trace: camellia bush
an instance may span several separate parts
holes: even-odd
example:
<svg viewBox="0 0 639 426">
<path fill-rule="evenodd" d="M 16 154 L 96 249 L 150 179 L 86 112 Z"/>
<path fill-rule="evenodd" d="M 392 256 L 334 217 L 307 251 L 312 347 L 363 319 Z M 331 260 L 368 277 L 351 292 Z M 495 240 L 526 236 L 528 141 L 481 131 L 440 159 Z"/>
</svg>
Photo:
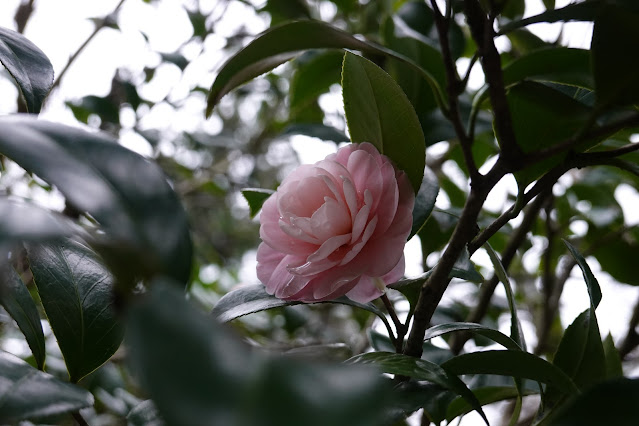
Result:
<svg viewBox="0 0 639 426">
<path fill-rule="evenodd" d="M 259 164 L 280 140 L 299 134 L 336 142 L 334 152 L 314 164 L 275 164 L 287 174 L 269 174 L 267 165 L 233 184 L 220 185 L 219 166 L 235 157 L 210 134 L 185 132 L 179 145 L 199 154 L 209 151 L 219 163 L 184 168 L 159 152 L 147 159 L 118 144 L 120 109 L 152 104 L 137 95 L 136 84 L 116 77 L 110 97 L 89 96 L 67 104 L 80 122 L 97 115 L 101 132 L 37 119 L 55 78 L 48 57 L 21 33 L 34 2 L 25 2 L 17 30 L 0 29 L 0 60 L 21 91 L 20 113 L 0 117 L 0 151 L 3 168 L 22 167 L 25 181 L 63 196 L 66 208 L 58 210 L 6 193 L 0 199 L 0 300 L 3 310 L 0 344 L 14 338 L 27 343 L 29 356 L 0 351 L 0 424 L 345 425 L 455 424 L 468 414 L 476 424 L 543 425 L 639 425 L 638 333 L 639 303 L 629 300 L 621 339 L 601 334 L 596 310 L 605 294 L 598 282 L 603 274 L 618 286 L 639 286 L 634 264 L 639 256 L 639 235 L 618 203 L 618 188 L 636 186 L 639 179 L 639 4 L 632 0 L 586 0 L 555 7 L 555 0 L 543 0 L 545 11 L 524 18 L 525 0 L 266 1 L 258 10 L 270 18 L 271 28 L 243 43 L 228 44 L 234 52 L 219 69 L 210 88 L 193 87 L 193 94 L 207 97 L 200 114 L 221 120 L 231 134 L 244 126 L 237 109 L 260 101 L 256 133 L 246 140 L 230 138 Z M 257 281 L 230 288 L 208 288 L 202 276 L 207 266 L 241 254 L 255 247 Z M 543 40 L 528 29 L 537 23 L 593 22 L 591 49 L 578 49 Z M 208 214 L 200 202 L 210 193 L 243 196 L 260 225 L 251 226 L 251 235 L 229 223 L 252 223 L 248 215 L 233 218 L 223 200 Z M 566 325 L 560 318 L 562 292 L 574 269 L 590 305 Z M 420 241 L 425 273 L 405 279 L 404 246 L 412 237 Z M 503 180 L 516 188 L 499 212 L 485 206 L 489 196 Z M 213 25 L 200 10 L 189 9 L 194 39 L 205 40 Z M 345 117 L 331 116 L 321 99 L 340 85 Z M 96 30 L 118 27 L 115 13 L 97 21 Z M 162 60 L 184 70 L 184 56 L 164 54 Z M 480 89 L 468 87 L 472 71 L 484 75 Z M 216 296 L 212 310 L 202 309 L 202 293 Z M 460 288 L 464 297 L 444 299 Z M 153 132 L 134 127 L 151 141 Z"/>
</svg>

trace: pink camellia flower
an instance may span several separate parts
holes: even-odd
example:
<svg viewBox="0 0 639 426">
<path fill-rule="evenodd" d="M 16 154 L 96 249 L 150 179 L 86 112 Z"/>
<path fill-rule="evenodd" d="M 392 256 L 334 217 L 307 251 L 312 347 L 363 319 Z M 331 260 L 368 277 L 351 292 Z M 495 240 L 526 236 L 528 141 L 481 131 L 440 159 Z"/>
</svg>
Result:
<svg viewBox="0 0 639 426">
<path fill-rule="evenodd" d="M 257 251 L 257 274 L 269 293 L 281 299 L 308 302 L 330 300 L 345 295 L 358 302 L 368 302 L 383 294 L 385 286 L 400 279 L 404 272 L 403 249 L 411 229 L 414 192 L 405 173 L 395 168 L 390 159 L 383 155 L 370 143 L 347 145 L 313 165 L 302 165 L 284 179 L 277 192 L 267 199 L 262 208 L 260 235 L 263 241 Z"/>
</svg>

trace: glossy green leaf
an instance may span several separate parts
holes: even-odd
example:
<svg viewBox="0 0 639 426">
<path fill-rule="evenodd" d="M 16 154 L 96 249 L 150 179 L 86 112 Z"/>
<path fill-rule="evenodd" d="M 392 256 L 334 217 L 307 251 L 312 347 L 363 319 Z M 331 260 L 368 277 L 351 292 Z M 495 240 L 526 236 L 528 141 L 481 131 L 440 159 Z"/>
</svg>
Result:
<svg viewBox="0 0 639 426">
<path fill-rule="evenodd" d="M 58 380 L 54 376 L 35 369 L 25 362 L 10 354 L 0 351 L 0 423 L 5 424 L 9 423 L 14 424 L 21 420 L 32 419 L 66 413 L 93 405 L 93 396 L 87 390 L 72 384 Z"/>
<path fill-rule="evenodd" d="M 334 425 L 341 426 L 379 425 L 382 410 L 388 394 L 384 381 L 370 369 L 338 365 L 300 362 L 295 360 L 269 357 L 258 351 L 252 351 L 210 317 L 206 317 L 185 301 L 183 293 L 170 284 L 155 281 L 150 294 L 131 309 L 128 326 L 131 366 L 142 387 L 153 400 L 167 424 L 247 425 L 316 426 Z"/>
<path fill-rule="evenodd" d="M 223 322 L 231 321 L 245 315 L 279 307 L 297 305 L 303 303 L 298 301 L 290 301 L 279 299 L 274 296 L 267 293 L 265 287 L 260 284 L 255 285 L 245 285 L 231 291 L 223 296 L 214 307 L 211 313 L 218 321 Z M 333 300 L 319 303 L 334 303 L 347 305 L 363 309 L 376 315 L 381 319 L 390 331 L 390 327 L 384 313 L 372 303 L 365 304 L 353 301 L 344 296 Z"/>
<path fill-rule="evenodd" d="M 521 350 L 521 348 L 517 342 L 510 337 L 494 329 L 489 328 L 476 323 L 467 323 L 461 322 L 459 323 L 454 323 L 440 324 L 432 327 L 426 330 L 424 339 L 427 340 L 446 334 L 457 331 L 468 331 L 472 333 L 481 335 L 488 338 L 493 341 L 502 345 L 507 349 L 516 350 Z"/>
<path fill-rule="evenodd" d="M 570 244 L 567 240 L 563 240 L 565 244 L 581 270 L 589 292 L 591 307 L 597 308 L 601 300 L 602 296 L 601 290 L 598 282 L 583 256 L 579 253 L 575 247 Z"/>
<path fill-rule="evenodd" d="M 413 224 L 408 239 L 410 240 L 414 235 L 418 233 L 430 216 L 435 205 L 436 199 L 439 193 L 439 183 L 437 177 L 429 168 L 424 168 L 424 176 L 419 190 L 416 195 L 413 211 Z"/>
<path fill-rule="evenodd" d="M 7 243 L 25 241 L 54 240 L 66 236 L 70 235 L 77 230 L 68 218 L 58 213 L 49 211 L 35 204 L 24 202 L 20 202 L 2 197 L 0 200 L 0 216 L 2 219 L 0 222 L 0 243 Z"/>
<path fill-rule="evenodd" d="M 603 345 L 606 363 L 606 378 L 610 379 L 614 378 L 623 377 L 622 361 L 611 334 L 609 333 L 603 342 Z"/>
<path fill-rule="evenodd" d="M 100 366 L 110 358 L 119 347 L 123 336 L 122 326 L 114 310 L 113 279 L 109 272 L 94 252 L 81 244 L 69 240 L 65 243 L 41 245 L 30 244 L 27 249 L 31 269 L 44 308 L 65 360 L 70 379 L 74 383 Z"/>
<path fill-rule="evenodd" d="M 344 31 L 319 21 L 306 20 L 286 23 L 267 30 L 232 57 L 222 66 L 212 86 L 208 97 L 206 115 L 210 116 L 214 107 L 225 94 L 252 79 L 299 55 L 303 50 L 329 48 L 360 50 L 375 54 L 393 57 L 409 64 L 419 71 L 424 78 L 428 80 L 433 90 L 441 94 L 439 86 L 430 74 L 411 60 L 397 53 L 378 45 L 359 39 Z"/>
<path fill-rule="evenodd" d="M 496 274 L 503 285 L 506 293 L 511 319 L 511 337 L 518 345 L 521 349 L 526 350 L 526 344 L 517 311 L 515 298 L 509 278 L 505 269 L 499 257 L 490 244 L 486 243 L 484 246 L 489 256 L 494 268 Z"/>
<path fill-rule="evenodd" d="M 261 209 L 263 204 L 275 191 L 267 189 L 255 188 L 246 188 L 241 191 L 249 206 L 251 217 L 254 217 Z"/>
<path fill-rule="evenodd" d="M 168 275 L 183 283 L 187 282 L 191 272 L 192 246 L 185 211 L 162 171 L 157 165 L 118 144 L 112 138 L 100 133 L 90 133 L 78 128 L 37 120 L 31 116 L 18 115 L 0 118 L 0 152 L 59 189 L 75 209 L 87 212 L 101 224 L 107 234 L 99 241 L 102 245 L 111 247 L 110 252 L 102 251 L 103 256 L 110 255 L 128 271 L 146 275 L 159 273 Z"/>
<path fill-rule="evenodd" d="M 575 398 L 559 410 L 547 424 L 551 426 L 574 426 L 597 425 L 634 426 L 639 424 L 639 412 L 636 405 L 639 400 L 639 379 L 632 379 L 622 378 L 605 382 L 594 386 Z"/>
<path fill-rule="evenodd" d="M 446 361 L 441 367 L 455 375 L 470 374 L 489 374 L 509 376 L 516 378 L 529 379 L 548 384 L 552 384 L 566 394 L 578 393 L 578 389 L 574 382 L 559 368 L 539 357 L 523 351 L 503 350 L 491 350 L 486 351 L 463 354 Z"/>
<path fill-rule="evenodd" d="M 22 332 L 32 352 L 38 368 L 43 371 L 46 357 L 45 340 L 38 310 L 34 300 L 20 277 L 10 264 L 0 265 L 0 303 L 15 321 Z"/>
<path fill-rule="evenodd" d="M 417 380 L 425 380 L 443 387 L 452 391 L 459 395 L 463 398 L 480 414 L 487 424 L 489 424 L 478 401 L 474 395 L 458 377 L 450 374 L 437 364 L 420 359 L 401 354 L 382 352 L 371 352 L 357 355 L 346 362 L 350 364 L 372 364 L 379 368 L 386 373 L 404 376 L 411 377 Z"/>
<path fill-rule="evenodd" d="M 21 34 L 15 31 L 0 27 L 0 61 L 16 81 L 25 100 L 29 113 L 39 113 L 53 83 L 54 74 L 53 67 L 46 55 L 34 44 Z"/>
<path fill-rule="evenodd" d="M 300 109 L 305 108 L 311 102 L 317 99 L 319 95 L 328 92 L 331 85 L 340 83 L 341 68 L 343 59 L 343 52 L 338 50 L 328 50 L 330 51 L 316 52 L 310 58 L 303 61 L 304 56 L 300 57 L 298 61 L 298 67 L 290 83 L 290 103 L 289 107 L 293 115 Z"/>
<path fill-rule="evenodd" d="M 402 90 L 390 76 L 375 64 L 359 56 L 346 52 L 342 72 L 342 82 L 345 113 L 352 142 L 370 142 L 383 154 L 393 160 L 397 167 L 405 172 L 417 193 L 421 185 L 424 174 L 425 162 L 425 147 L 424 136 L 417 116 L 410 102 Z"/>
<path fill-rule="evenodd" d="M 591 47 L 593 60 L 593 69 L 596 85 L 597 103 L 601 105 L 618 104 L 634 104 L 639 103 L 639 81 L 636 76 L 636 70 L 639 66 L 639 57 L 636 53 L 639 49 L 639 12 L 620 6 L 606 6 L 598 14 L 595 22 Z"/>
<path fill-rule="evenodd" d="M 482 406 L 496 402 L 518 398 L 519 392 L 515 387 L 503 386 L 485 387 L 472 390 Z M 450 403 L 446 411 L 446 420 L 450 422 L 452 420 L 458 417 L 466 414 L 472 411 L 473 409 L 464 398 L 457 398 Z M 533 392 L 525 390 L 523 395 L 531 395 Z"/>
<path fill-rule="evenodd" d="M 537 15 L 532 16 L 521 20 L 510 22 L 502 27 L 500 33 L 503 34 L 516 29 L 529 25 L 543 22 L 552 23 L 556 22 L 583 21 L 594 21 L 598 10 L 602 4 L 602 0 L 587 0 L 582 2 L 572 3 L 562 8 L 549 10 Z"/>
</svg>

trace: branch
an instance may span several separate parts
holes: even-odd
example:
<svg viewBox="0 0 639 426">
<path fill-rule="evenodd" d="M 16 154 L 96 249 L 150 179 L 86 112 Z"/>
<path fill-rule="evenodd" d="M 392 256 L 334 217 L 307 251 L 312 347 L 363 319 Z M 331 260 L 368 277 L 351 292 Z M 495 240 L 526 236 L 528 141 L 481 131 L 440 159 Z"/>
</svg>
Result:
<svg viewBox="0 0 639 426">
<path fill-rule="evenodd" d="M 388 298 L 387 294 L 384 294 L 380 297 L 393 322 L 395 326 L 397 335 L 395 339 L 392 333 L 390 337 L 395 345 L 397 353 L 402 353 L 404 338 L 406 333 L 406 329 L 405 325 L 399 319 L 397 315 L 393 305 Z"/>
<path fill-rule="evenodd" d="M 34 10 L 34 0 L 26 0 L 21 3 L 17 9 L 14 17 L 14 21 L 16 24 L 16 32 L 23 34 L 28 21 L 32 14 Z"/>
</svg>

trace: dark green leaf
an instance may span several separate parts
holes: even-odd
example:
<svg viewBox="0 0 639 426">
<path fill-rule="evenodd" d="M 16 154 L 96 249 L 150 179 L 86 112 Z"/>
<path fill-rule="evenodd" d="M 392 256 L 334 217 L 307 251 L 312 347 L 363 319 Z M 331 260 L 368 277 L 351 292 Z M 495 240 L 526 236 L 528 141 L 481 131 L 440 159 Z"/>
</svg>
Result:
<svg viewBox="0 0 639 426">
<path fill-rule="evenodd" d="M 614 378 L 623 377 L 622 361 L 611 334 L 609 333 L 605 340 L 603 341 L 603 345 L 606 363 L 606 378 L 610 379 Z"/>
<path fill-rule="evenodd" d="M 387 55 L 408 63 L 421 73 L 422 77 L 426 78 L 434 91 L 441 95 L 441 90 L 436 82 L 430 74 L 411 60 L 397 53 L 372 43 L 361 40 L 346 32 L 319 21 L 306 20 L 279 25 L 268 30 L 228 60 L 222 67 L 212 86 L 208 97 L 206 115 L 210 116 L 214 107 L 225 94 L 252 79 L 299 55 L 301 51 L 312 49 L 331 48 L 358 50 L 380 55 Z"/>
<path fill-rule="evenodd" d="M 260 210 L 263 204 L 275 191 L 266 189 L 256 188 L 246 188 L 241 191 L 249 206 L 251 217 L 254 217 Z"/>
<path fill-rule="evenodd" d="M 521 350 L 521 348 L 516 341 L 497 330 L 474 323 L 449 323 L 434 326 L 426 330 L 424 339 L 427 340 L 449 333 L 457 331 L 467 331 L 484 336 L 495 342 L 500 344 L 507 349 L 516 350 Z"/>
<path fill-rule="evenodd" d="M 488 425 L 488 422 L 475 396 L 459 378 L 448 373 L 438 365 L 431 362 L 401 354 L 382 352 L 372 352 L 355 356 L 346 362 L 350 364 L 372 364 L 379 368 L 386 373 L 411 377 L 418 380 L 424 380 L 438 385 L 455 392 L 463 398 L 480 414 Z"/>
<path fill-rule="evenodd" d="M 424 136 L 417 115 L 403 91 L 387 73 L 373 63 L 359 56 L 346 52 L 342 72 L 342 81 L 344 100 L 344 107 L 350 135 L 353 142 L 370 142 L 382 153 L 394 161 L 398 168 L 406 172 L 417 194 L 424 176 L 425 158 L 425 147 Z"/>
<path fill-rule="evenodd" d="M 419 190 L 415 198 L 415 202 L 413 210 L 413 222 L 411 231 L 408 238 L 411 239 L 414 235 L 418 233 L 430 216 L 435 204 L 435 202 L 439 192 L 439 185 L 437 177 L 429 168 L 424 168 L 424 176 Z"/>
<path fill-rule="evenodd" d="M 28 112 L 39 113 L 53 83 L 54 73 L 52 65 L 44 53 L 35 45 L 20 33 L 0 27 L 0 61 L 16 81 L 26 102 Z"/>
<path fill-rule="evenodd" d="M 293 426 L 302 424 L 310 426 L 354 426 L 379 425 L 384 402 L 389 395 L 383 381 L 370 370 L 336 365 L 300 362 L 289 359 L 275 359 L 258 352 L 252 352 L 236 338 L 223 329 L 212 319 L 201 314 L 184 300 L 184 295 L 173 286 L 162 282 L 155 282 L 151 291 L 130 313 L 128 341 L 131 347 L 129 358 L 141 385 L 155 402 L 160 413 L 168 424 L 179 424 Z"/>
<path fill-rule="evenodd" d="M 555 8 L 555 0 L 542 0 L 545 7 L 550 10 Z"/>
<path fill-rule="evenodd" d="M 68 241 L 54 245 L 28 245 L 28 254 L 31 270 L 46 313 L 65 360 L 71 381 L 75 383 L 107 361 L 119 347 L 122 340 L 123 329 L 113 307 L 113 278 L 92 250 L 73 241 Z"/>
<path fill-rule="evenodd" d="M 548 384 L 553 384 L 563 392 L 568 394 L 577 393 L 578 389 L 574 382 L 560 369 L 542 358 L 523 351 L 501 350 L 488 350 L 490 351 L 477 352 L 460 355 L 445 362 L 442 367 L 454 375 L 471 374 L 490 374 L 510 376 L 517 378 L 525 378 Z"/>
<path fill-rule="evenodd" d="M 113 100 L 107 97 L 101 97 L 93 95 L 83 96 L 79 101 L 72 101 L 66 103 L 73 113 L 75 118 L 79 121 L 87 124 L 90 116 L 93 114 L 99 116 L 101 121 L 110 123 L 119 124 L 120 105 L 113 102 Z"/>
<path fill-rule="evenodd" d="M 591 307 L 597 308 L 601 300 L 602 296 L 601 290 L 598 282 L 584 258 L 568 241 L 564 240 L 564 242 L 568 249 L 580 268 L 587 286 L 590 299 Z"/>
<path fill-rule="evenodd" d="M 452 400 L 456 398 L 456 394 L 440 386 L 429 383 L 410 381 L 406 381 L 395 386 L 393 390 L 394 397 L 390 408 L 386 413 L 386 420 L 384 424 L 393 425 L 403 423 L 395 423 L 400 420 L 404 419 L 414 412 L 422 408 L 424 409 L 423 415 L 427 417 L 433 423 L 438 424 L 446 419 L 446 410 Z"/>
<path fill-rule="evenodd" d="M 505 4 L 501 12 L 502 15 L 512 20 L 516 19 L 520 19 L 524 14 L 525 10 L 525 0 L 505 0 L 504 2 Z"/>
<path fill-rule="evenodd" d="M 441 364 L 454 356 L 450 350 L 436 346 L 425 340 L 422 347 L 422 354 L 421 359 L 440 365 Z M 396 350 L 394 345 L 388 336 L 371 329 L 368 333 L 371 345 L 376 351 L 383 352 L 393 352 Z"/>
<path fill-rule="evenodd" d="M 470 259 L 470 255 L 467 249 L 464 247 L 459 257 L 455 263 L 450 275 L 451 278 L 459 278 L 468 281 L 476 283 L 482 283 L 484 279 L 482 275 L 478 272 L 474 264 Z"/>
<path fill-rule="evenodd" d="M 298 110 L 306 107 L 320 95 L 329 91 L 330 86 L 334 84 L 339 84 L 343 57 L 343 52 L 334 50 L 330 50 L 323 52 L 311 52 L 315 54 L 309 59 L 302 61 L 305 57 L 303 56 L 297 61 L 298 67 L 291 81 L 290 92 L 290 109 L 293 117 Z"/>
<path fill-rule="evenodd" d="M 61 414 L 76 410 L 93 405 L 93 396 L 87 391 L 75 385 L 61 381 L 48 374 L 37 370 L 18 358 L 5 352 L 0 352 L 0 420 L 1 424 L 16 423 L 20 420 L 30 419 Z"/>
<path fill-rule="evenodd" d="M 619 426 L 636 426 L 639 422 L 639 412 L 636 405 L 639 400 L 639 379 L 631 379 L 621 378 L 596 385 L 575 398 L 563 407 L 548 424 L 552 426 L 614 425 Z"/>
<path fill-rule="evenodd" d="M 155 273 L 166 274 L 183 283 L 187 282 L 191 272 L 192 246 L 185 212 L 161 169 L 155 164 L 118 144 L 104 134 L 87 132 L 81 129 L 37 120 L 31 116 L 0 117 L 0 152 L 59 189 L 66 197 L 69 203 L 78 210 L 88 212 L 104 227 L 106 234 L 101 243 L 112 247 L 111 256 L 125 266 L 126 271 L 149 275 Z"/>
<path fill-rule="evenodd" d="M 485 387 L 472 390 L 482 406 L 496 402 L 517 398 L 519 396 L 519 392 L 515 387 L 502 386 L 498 387 Z M 446 419 L 448 422 L 462 415 L 464 415 L 472 411 L 474 409 L 462 398 L 457 398 L 451 402 L 446 411 Z M 524 395 L 528 395 L 533 394 L 532 391 L 524 390 Z"/>
<path fill-rule="evenodd" d="M 40 370 L 44 369 L 46 355 L 45 344 L 45 340 L 40 320 L 40 316 L 37 307 L 26 286 L 12 266 L 8 264 L 0 265 L 0 303 L 11 317 L 15 320 L 18 326 L 24 335 L 34 357 L 37 366 Z"/>
<path fill-rule="evenodd" d="M 310 19 L 310 12 L 305 0 L 268 0 L 261 10 L 267 12 L 271 15 L 271 25 L 274 25 L 283 21 L 288 21 L 298 19 Z"/>
<path fill-rule="evenodd" d="M 76 229 L 71 221 L 66 217 L 54 212 L 49 211 L 31 203 L 19 202 L 2 197 L 0 200 L 0 216 L 2 219 L 0 222 L 0 244 L 24 241 L 34 241 L 60 239 L 61 237 L 71 235 Z"/>
<path fill-rule="evenodd" d="M 336 143 L 345 142 L 350 142 L 349 138 L 341 131 L 337 130 L 336 128 L 317 123 L 301 123 L 297 124 L 293 124 L 288 126 L 283 130 L 282 135 L 290 135 L 299 134 L 320 139 L 326 141 L 332 141 Z"/>
<path fill-rule="evenodd" d="M 596 247 L 592 254 L 600 264 L 602 269 L 608 273 L 616 280 L 622 283 L 637 286 L 639 286 L 639 275 L 634 267 L 634 263 L 639 255 L 639 242 L 629 235 L 622 235 Z M 632 167 L 637 167 L 636 162 Z M 614 187 L 613 192 L 609 195 L 614 195 Z M 616 210 L 612 209 L 609 211 L 613 212 Z M 600 214 L 599 218 L 605 215 Z M 593 214 L 593 219 L 597 216 Z"/>
<path fill-rule="evenodd" d="M 639 102 L 639 81 L 636 77 L 636 70 L 639 66 L 639 57 L 636 53 L 639 49 L 639 14 L 625 7 L 617 6 L 606 6 L 599 12 L 595 21 L 591 46 L 593 59 L 593 69 L 596 86 L 597 103 L 601 105 L 618 104 L 634 104 Z"/>
<path fill-rule="evenodd" d="M 594 21 L 598 10 L 602 4 L 602 0 L 587 0 L 579 3 L 572 3 L 560 9 L 556 9 L 548 10 L 540 14 L 517 21 L 512 22 L 502 27 L 500 33 L 503 34 L 518 28 L 537 23 L 543 22 L 552 23 L 561 21 L 565 22 L 572 21 Z"/>
</svg>

